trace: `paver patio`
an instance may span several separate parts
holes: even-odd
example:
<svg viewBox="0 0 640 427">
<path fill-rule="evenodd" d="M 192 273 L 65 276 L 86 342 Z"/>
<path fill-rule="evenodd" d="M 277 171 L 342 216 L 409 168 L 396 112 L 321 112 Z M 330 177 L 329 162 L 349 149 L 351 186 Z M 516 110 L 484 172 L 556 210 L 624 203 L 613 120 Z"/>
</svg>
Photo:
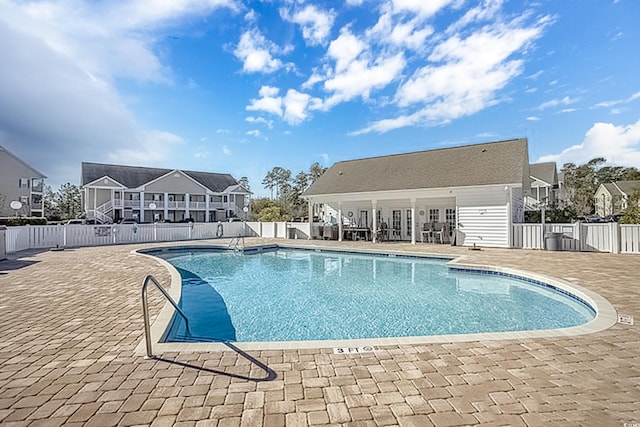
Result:
<svg viewBox="0 0 640 427">
<path fill-rule="evenodd" d="M 560 425 L 628 426 L 640 424 L 640 335 L 637 325 L 618 324 L 598 333 L 569 337 L 383 346 L 373 353 L 335 355 L 331 348 L 313 349 L 247 351 L 249 359 L 237 351 L 163 353 L 162 360 L 147 360 L 133 351 L 144 338 L 139 287 L 146 274 L 153 274 L 162 284 L 169 284 L 169 273 L 153 259 L 130 253 L 134 249 L 159 245 L 131 245 L 35 252 L 0 262 L 0 425 L 47 425 L 260 426 L 337 425 L 360 426 Z M 376 244 L 375 249 L 385 248 L 467 256 L 469 262 L 523 269 L 574 282 L 605 297 L 621 313 L 640 318 L 640 256 L 603 254 L 487 249 L 478 252 L 452 246 L 398 244 Z M 371 249 L 371 243 L 310 241 L 297 243 Z M 151 316 L 157 315 L 164 303 L 157 291 L 149 290 Z M 201 244 L 227 243 L 219 239 Z M 248 239 L 251 244 L 268 240 Z"/>
</svg>

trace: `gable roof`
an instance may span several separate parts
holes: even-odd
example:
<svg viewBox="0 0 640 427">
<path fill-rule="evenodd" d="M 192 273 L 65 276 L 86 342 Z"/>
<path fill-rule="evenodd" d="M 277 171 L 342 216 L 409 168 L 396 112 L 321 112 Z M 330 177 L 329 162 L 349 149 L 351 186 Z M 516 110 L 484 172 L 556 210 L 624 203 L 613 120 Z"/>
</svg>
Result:
<svg viewBox="0 0 640 427">
<path fill-rule="evenodd" d="M 31 171 L 33 176 L 29 178 L 38 178 L 42 179 L 47 178 L 46 176 L 34 168 L 2 146 L 0 144 L 0 153 L 4 153 L 8 156 L 12 158 L 19 163 L 23 165 Z"/>
<path fill-rule="evenodd" d="M 171 169 L 129 166 L 82 162 L 82 187 L 106 176 L 111 178 L 130 189 L 137 188 L 163 176 L 175 170 Z M 231 185 L 237 184 L 237 181 L 229 174 L 210 173 L 202 172 L 179 170 L 210 190 L 214 192 L 222 192 Z"/>
<path fill-rule="evenodd" d="M 550 185 L 554 185 L 558 183 L 558 176 L 555 162 L 547 162 L 543 163 L 530 164 L 530 175 L 531 177 Z"/>
<path fill-rule="evenodd" d="M 616 181 L 615 184 L 622 192 L 628 196 L 630 196 L 636 191 L 640 190 L 640 180 L 634 180 L 632 181 Z"/>
<path fill-rule="evenodd" d="M 608 193 L 613 196 L 619 196 L 623 195 L 623 194 L 617 186 L 612 182 L 607 182 L 609 183 L 605 183 L 601 184 L 602 187 L 607 190 Z"/>
<path fill-rule="evenodd" d="M 529 177 L 527 139 L 510 140 L 394 155 L 338 162 L 329 168 L 303 195 L 305 196 L 413 189 L 424 189 L 504 184 L 523 184 L 523 180 Z"/>
</svg>

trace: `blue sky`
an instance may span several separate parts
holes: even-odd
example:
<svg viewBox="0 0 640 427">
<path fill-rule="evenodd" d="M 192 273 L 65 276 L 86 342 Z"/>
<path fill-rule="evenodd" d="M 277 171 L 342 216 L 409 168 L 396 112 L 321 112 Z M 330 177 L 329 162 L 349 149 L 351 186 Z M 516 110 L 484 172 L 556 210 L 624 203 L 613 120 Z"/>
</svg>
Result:
<svg viewBox="0 0 640 427">
<path fill-rule="evenodd" d="M 54 190 L 67 181 L 79 185 L 81 161 L 87 161 L 231 173 L 236 179 L 246 175 L 256 196 L 268 195 L 260 182 L 275 165 L 290 169 L 294 175 L 316 162 L 328 167 L 336 161 L 522 137 L 529 139 L 530 160 L 583 163 L 599 155 L 608 159 L 609 164 L 640 167 L 640 25 L 640 2 L 633 0 L 557 0 L 515 1 L 502 0 L 280 1 L 188 0 L 94 1 L 0 1 L 0 144 L 48 176 Z"/>
</svg>

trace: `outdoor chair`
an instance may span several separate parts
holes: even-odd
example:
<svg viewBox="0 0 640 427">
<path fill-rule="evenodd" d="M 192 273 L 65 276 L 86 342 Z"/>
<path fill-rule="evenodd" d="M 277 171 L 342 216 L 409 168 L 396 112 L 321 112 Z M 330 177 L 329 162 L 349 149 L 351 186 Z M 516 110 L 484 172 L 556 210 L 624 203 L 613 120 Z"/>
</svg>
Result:
<svg viewBox="0 0 640 427">
<path fill-rule="evenodd" d="M 433 229 L 434 225 L 433 223 L 428 223 L 428 222 L 423 224 L 421 232 L 421 242 L 424 243 L 426 237 L 427 242 L 431 242 Z"/>
<path fill-rule="evenodd" d="M 446 228 L 446 223 L 438 222 L 440 223 L 436 223 L 433 229 L 432 233 L 432 237 L 434 242 L 438 242 L 442 244 L 444 243 L 445 236 L 447 232 Z"/>
<path fill-rule="evenodd" d="M 376 241 L 382 241 L 389 240 L 389 230 L 388 226 L 386 222 L 382 222 L 379 228 L 376 232 Z"/>
</svg>

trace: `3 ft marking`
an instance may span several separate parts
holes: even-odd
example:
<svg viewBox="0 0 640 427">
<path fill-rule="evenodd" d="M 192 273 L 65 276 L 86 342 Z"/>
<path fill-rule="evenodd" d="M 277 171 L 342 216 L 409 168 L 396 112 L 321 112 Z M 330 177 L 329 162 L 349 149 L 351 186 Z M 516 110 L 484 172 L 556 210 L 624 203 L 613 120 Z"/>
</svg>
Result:
<svg viewBox="0 0 640 427">
<path fill-rule="evenodd" d="M 345 354 L 362 353 L 373 352 L 375 351 L 375 347 L 371 346 L 365 346 L 361 347 L 356 347 L 334 348 L 333 354 Z"/>
</svg>

